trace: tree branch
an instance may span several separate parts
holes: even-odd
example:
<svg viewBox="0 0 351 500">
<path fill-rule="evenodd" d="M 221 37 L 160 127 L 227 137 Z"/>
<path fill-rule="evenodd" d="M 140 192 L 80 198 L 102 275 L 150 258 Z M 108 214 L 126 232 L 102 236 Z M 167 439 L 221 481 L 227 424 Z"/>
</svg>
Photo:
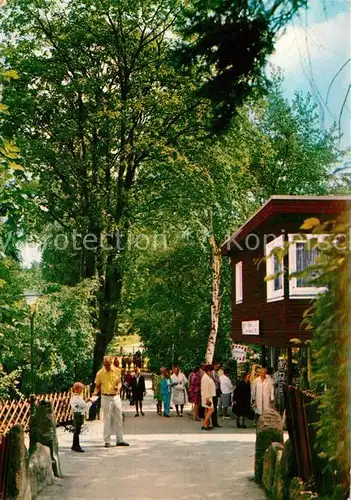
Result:
<svg viewBox="0 0 351 500">
<path fill-rule="evenodd" d="M 326 103 L 328 103 L 329 95 L 331 88 L 333 84 L 338 76 L 347 65 L 347 64 L 351 62 L 351 58 L 349 58 L 340 68 L 336 73 L 331 81 L 331 82 L 328 88 L 326 98 Z"/>
<path fill-rule="evenodd" d="M 341 123 L 343 112 L 346 106 L 347 101 L 349 93 L 350 93 L 351 85 L 351 84 L 350 84 L 347 91 L 340 111 L 338 123 L 339 135 L 339 140 L 341 137 Z"/>
</svg>

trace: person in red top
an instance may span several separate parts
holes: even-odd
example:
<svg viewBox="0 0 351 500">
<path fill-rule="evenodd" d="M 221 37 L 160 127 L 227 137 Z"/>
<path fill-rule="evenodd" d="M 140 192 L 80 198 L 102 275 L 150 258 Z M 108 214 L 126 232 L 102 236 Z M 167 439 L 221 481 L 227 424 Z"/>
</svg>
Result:
<svg viewBox="0 0 351 500">
<path fill-rule="evenodd" d="M 126 390 L 126 398 L 129 399 L 131 398 L 131 388 L 132 376 L 131 371 L 128 370 L 125 376 L 124 382 Z"/>
<path fill-rule="evenodd" d="M 200 368 L 196 367 L 192 372 L 189 377 L 189 400 L 194 406 L 194 416 L 196 421 L 201 420 L 199 416 L 199 408 L 201 401 L 201 375 Z"/>
</svg>

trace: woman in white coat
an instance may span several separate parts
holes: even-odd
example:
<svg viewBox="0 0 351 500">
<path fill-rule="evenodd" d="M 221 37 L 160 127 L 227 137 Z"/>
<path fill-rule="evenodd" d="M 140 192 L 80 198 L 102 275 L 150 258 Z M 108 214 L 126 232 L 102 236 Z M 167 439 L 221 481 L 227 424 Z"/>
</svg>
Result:
<svg viewBox="0 0 351 500">
<path fill-rule="evenodd" d="M 214 409 L 213 399 L 216 395 L 216 388 L 215 383 L 210 373 L 214 370 L 212 365 L 206 365 L 204 369 L 204 374 L 201 380 L 201 403 L 205 410 L 205 414 L 204 419 L 202 425 L 202 430 L 210 430 L 212 427 L 209 426 L 209 422 Z"/>
<path fill-rule="evenodd" d="M 186 387 L 188 382 L 184 374 L 180 372 L 179 366 L 173 366 L 173 373 L 171 377 L 172 397 L 173 404 L 175 405 L 177 416 L 183 417 L 183 411 L 184 405 L 188 402 L 187 391 Z M 178 411 L 180 406 L 180 412 Z"/>
<path fill-rule="evenodd" d="M 255 379 L 251 392 L 251 401 L 257 415 L 258 416 L 262 414 L 264 410 L 274 408 L 274 384 L 272 378 L 267 376 L 267 370 L 263 367 L 260 372 L 260 376 Z"/>
</svg>

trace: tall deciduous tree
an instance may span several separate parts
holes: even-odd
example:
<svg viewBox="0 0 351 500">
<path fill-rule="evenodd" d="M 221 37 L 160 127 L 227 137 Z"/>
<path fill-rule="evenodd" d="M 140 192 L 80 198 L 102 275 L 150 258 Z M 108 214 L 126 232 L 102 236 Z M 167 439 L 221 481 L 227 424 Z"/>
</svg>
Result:
<svg viewBox="0 0 351 500">
<path fill-rule="evenodd" d="M 26 176 L 24 172 L 23 161 L 20 156 L 20 149 L 14 140 L 9 140 L 4 134 L 0 133 L 0 258 L 5 256 L 17 258 L 16 244 L 20 238 L 20 233 L 23 235 L 25 227 L 24 220 L 24 210 L 29 208 L 29 200 L 31 192 Z M 17 72 L 11 69 L 6 69 L 0 66 L 0 85 L 10 84 L 19 77 Z M 3 125 L 9 118 L 10 113 L 8 105 L 0 100 L 0 124 Z"/>
<path fill-rule="evenodd" d="M 7 39 L 2 54 L 6 61 L 18 70 L 20 77 L 15 86 L 5 90 L 7 101 L 15 111 L 8 132 L 17 135 L 34 177 L 39 180 L 42 205 L 46 206 L 45 219 L 58 222 L 68 233 L 74 230 L 83 237 L 79 240 L 84 264 L 84 277 L 98 276 L 100 282 L 98 320 L 99 333 L 96 340 L 93 371 L 97 370 L 107 345 L 114 335 L 123 278 L 123 250 L 132 221 L 131 194 L 141 169 L 157 168 L 157 161 L 168 161 L 184 135 L 190 141 L 201 129 L 206 117 L 202 102 L 193 100 L 194 76 L 179 76 L 171 65 L 171 29 L 180 13 L 181 3 L 167 0 L 157 4 L 151 1 L 118 1 L 95 0 L 85 1 L 75 0 L 69 3 L 49 1 L 8 2 L 6 22 L 2 20 Z"/>
</svg>

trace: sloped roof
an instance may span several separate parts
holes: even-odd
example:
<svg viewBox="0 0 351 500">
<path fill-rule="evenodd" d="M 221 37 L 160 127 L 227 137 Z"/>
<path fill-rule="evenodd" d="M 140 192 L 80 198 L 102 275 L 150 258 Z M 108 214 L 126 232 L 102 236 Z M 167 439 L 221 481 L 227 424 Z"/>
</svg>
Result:
<svg viewBox="0 0 351 500">
<path fill-rule="evenodd" d="M 265 220 L 275 214 L 281 213 L 292 214 L 312 214 L 316 215 L 320 213 L 334 215 L 351 208 L 351 196 L 311 196 L 289 195 L 273 195 L 258 209 L 246 223 L 242 226 L 227 240 L 221 246 L 221 251 L 222 255 L 229 255 L 234 246 L 234 242 L 239 242 L 258 227 L 263 224 Z"/>
</svg>

